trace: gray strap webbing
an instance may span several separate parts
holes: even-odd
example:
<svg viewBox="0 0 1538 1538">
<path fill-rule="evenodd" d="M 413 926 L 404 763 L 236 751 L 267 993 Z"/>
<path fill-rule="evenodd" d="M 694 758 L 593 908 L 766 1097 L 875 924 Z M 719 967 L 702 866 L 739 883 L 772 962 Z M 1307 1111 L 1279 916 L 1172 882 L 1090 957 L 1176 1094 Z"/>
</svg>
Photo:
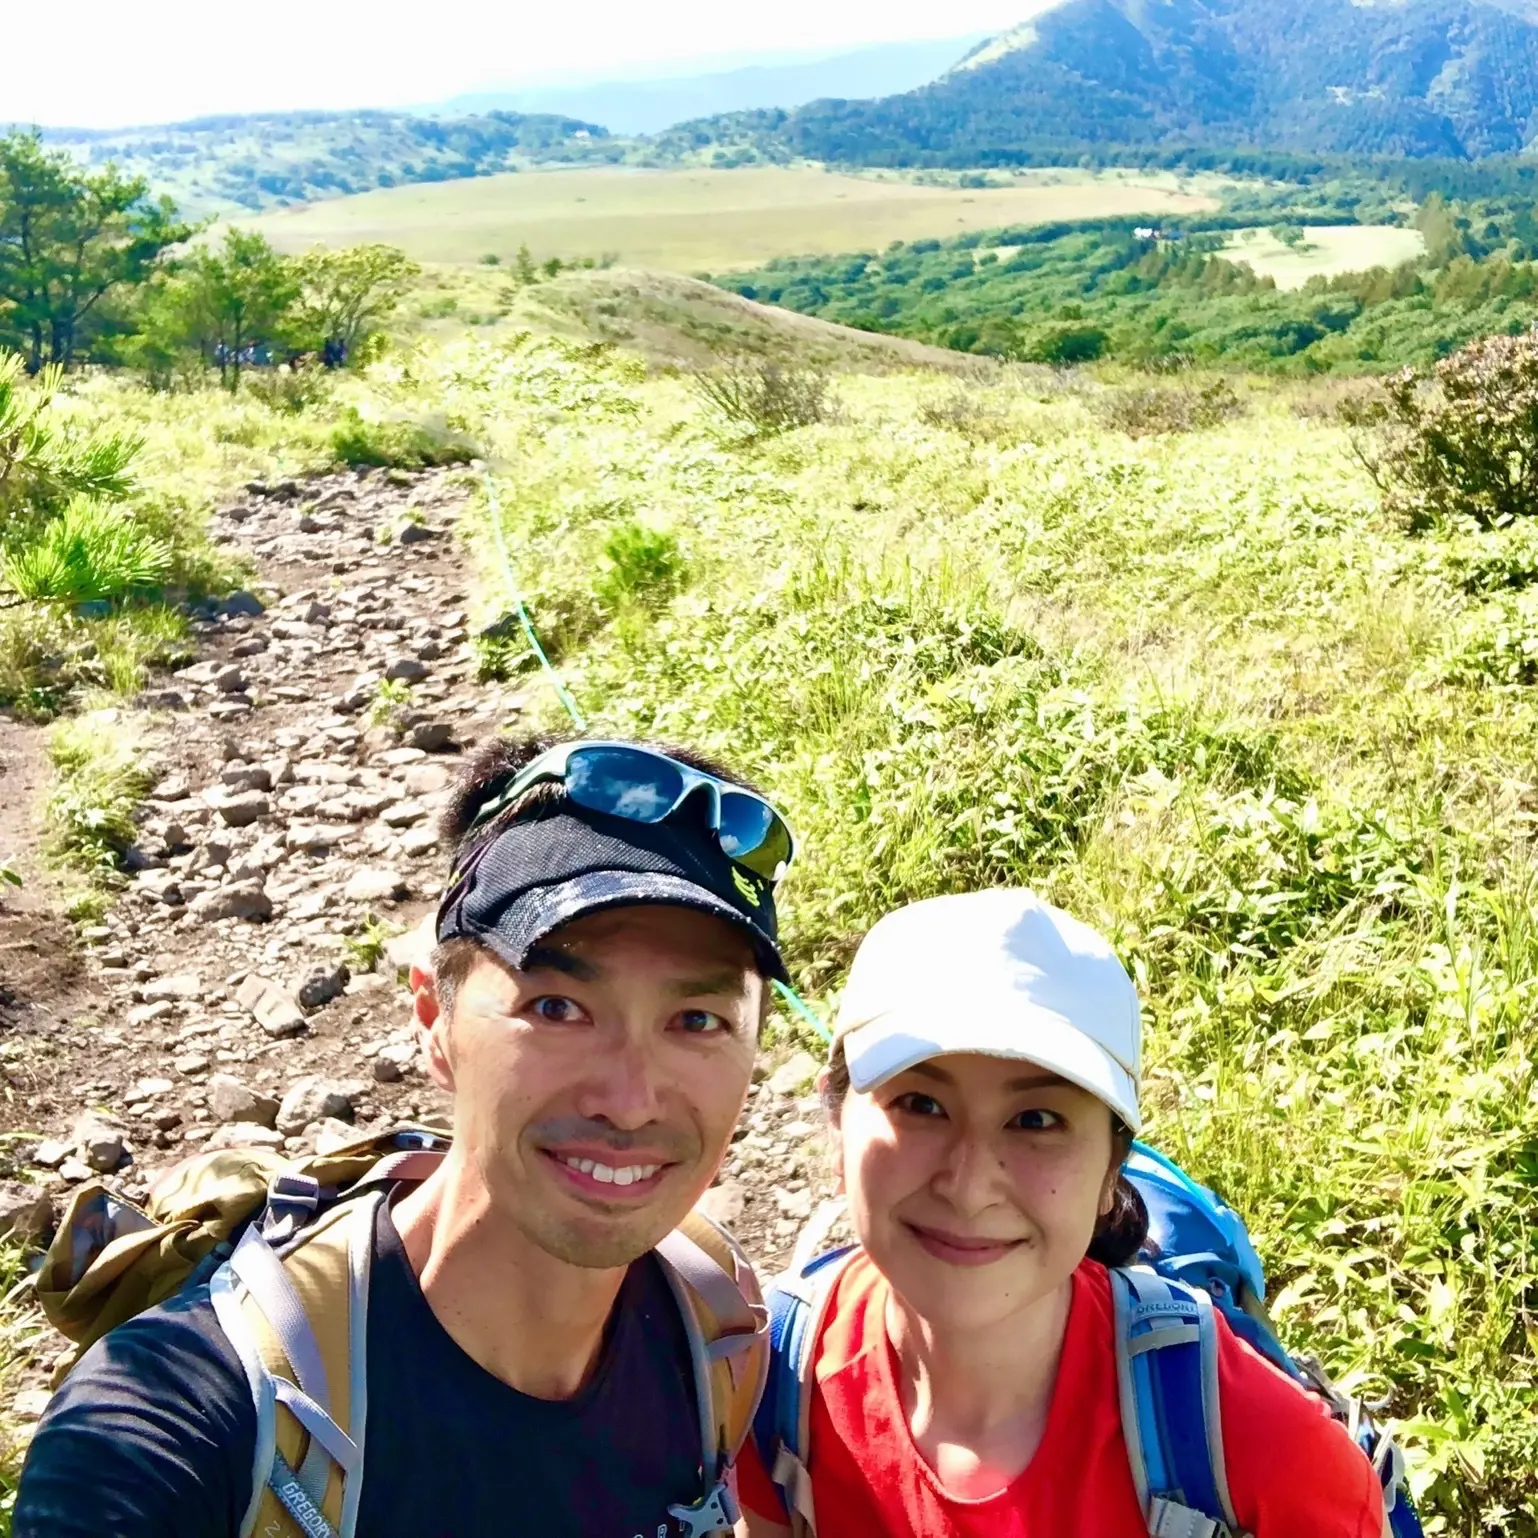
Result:
<svg viewBox="0 0 1538 1538">
<path fill-rule="evenodd" d="M 1148 1351 L 1181 1344 L 1200 1343 L 1201 1331 L 1199 1325 L 1182 1323 L 1156 1327 L 1134 1338 L 1129 1345 L 1130 1354 L 1135 1356 Z"/>
<path fill-rule="evenodd" d="M 712 1257 L 681 1230 L 674 1230 L 657 1245 L 657 1252 L 704 1300 L 715 1316 L 723 1333 L 719 1340 L 707 1344 L 707 1352 L 712 1358 L 748 1347 L 767 1327 L 767 1316 L 749 1306 L 736 1282 Z"/>
<path fill-rule="evenodd" d="M 1230 1538 L 1231 1529 L 1189 1508 L 1157 1497 L 1149 1507 L 1149 1538 Z"/>
<path fill-rule="evenodd" d="M 210 1281 L 210 1295 L 215 1315 L 223 1332 L 234 1348 L 246 1373 L 256 1415 L 256 1434 L 253 1452 L 250 1498 L 239 1529 L 240 1538 L 248 1538 L 253 1533 L 264 1491 L 267 1487 L 275 1452 L 275 1397 L 272 1379 L 265 1368 L 236 1294 L 237 1281 L 227 1263 L 217 1270 Z"/>
<path fill-rule="evenodd" d="M 358 1449 L 350 1437 L 336 1424 L 334 1420 L 299 1388 L 288 1380 L 277 1377 L 274 1381 L 277 1400 L 288 1408 L 313 1439 L 319 1442 L 346 1475 L 354 1472 L 358 1462 Z"/>
<path fill-rule="evenodd" d="M 269 1483 L 274 1495 L 308 1538 L 337 1538 L 334 1530 L 282 1454 L 275 1451 Z"/>
</svg>

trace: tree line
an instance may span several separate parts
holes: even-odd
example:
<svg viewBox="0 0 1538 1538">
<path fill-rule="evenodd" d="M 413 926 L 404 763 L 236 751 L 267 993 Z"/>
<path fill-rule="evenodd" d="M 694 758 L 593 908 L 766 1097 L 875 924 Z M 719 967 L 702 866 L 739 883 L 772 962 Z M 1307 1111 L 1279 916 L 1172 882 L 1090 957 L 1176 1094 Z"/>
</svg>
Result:
<svg viewBox="0 0 1538 1538">
<path fill-rule="evenodd" d="M 362 356 L 420 270 L 401 253 L 384 245 L 313 251 L 297 258 L 282 257 L 261 235 L 230 227 L 219 240 L 181 218 L 171 198 L 154 196 L 144 178 L 124 176 L 115 166 L 89 170 L 66 152 L 46 148 L 37 132 L 16 131 L 0 139 L 0 348 L 21 354 L 30 373 L 94 362 L 138 366 L 157 384 L 169 384 L 181 371 L 217 369 L 227 387 L 238 390 L 242 372 L 255 365 L 312 360 L 334 367 Z"/>
</svg>

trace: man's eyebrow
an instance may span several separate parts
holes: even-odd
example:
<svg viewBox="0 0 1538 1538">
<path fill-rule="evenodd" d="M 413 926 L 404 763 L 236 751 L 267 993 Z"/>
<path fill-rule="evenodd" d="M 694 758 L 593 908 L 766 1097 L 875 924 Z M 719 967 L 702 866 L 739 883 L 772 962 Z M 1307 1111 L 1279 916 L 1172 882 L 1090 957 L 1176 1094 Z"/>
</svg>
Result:
<svg viewBox="0 0 1538 1538">
<path fill-rule="evenodd" d="M 1039 1088 L 1069 1085 L 1070 1081 L 1045 1069 L 1033 1073 L 1018 1075 L 1007 1080 L 1003 1086 L 1007 1092 L 1015 1092 Z M 948 1085 L 955 1085 L 954 1076 L 932 1061 L 925 1061 L 913 1065 L 909 1072 Z"/>
<path fill-rule="evenodd" d="M 546 971 L 555 971 L 583 981 L 595 981 L 600 975 L 601 969 L 589 962 L 570 953 L 548 946 L 535 945 L 527 951 L 521 970 L 525 972 Z"/>
<path fill-rule="evenodd" d="M 668 991 L 677 997 L 736 995 L 742 991 L 743 974 L 740 969 L 723 968 L 719 971 L 691 978 L 680 979 L 669 985 Z"/>
</svg>

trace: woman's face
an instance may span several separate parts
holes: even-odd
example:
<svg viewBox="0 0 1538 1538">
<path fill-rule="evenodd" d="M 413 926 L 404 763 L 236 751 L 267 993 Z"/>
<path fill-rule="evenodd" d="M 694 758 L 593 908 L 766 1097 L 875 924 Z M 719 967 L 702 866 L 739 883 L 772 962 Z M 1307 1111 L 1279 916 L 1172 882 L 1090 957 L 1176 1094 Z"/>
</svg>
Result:
<svg viewBox="0 0 1538 1538">
<path fill-rule="evenodd" d="M 999 1322 L 1061 1288 L 1087 1252 L 1098 1217 L 1109 1208 L 1116 1176 L 1111 1111 L 1098 1098 L 1045 1070 L 1021 1061 L 958 1053 L 923 1062 L 869 1093 L 848 1092 L 839 1119 L 840 1167 L 856 1231 L 872 1259 L 910 1308 L 937 1327 L 976 1328 Z"/>
</svg>

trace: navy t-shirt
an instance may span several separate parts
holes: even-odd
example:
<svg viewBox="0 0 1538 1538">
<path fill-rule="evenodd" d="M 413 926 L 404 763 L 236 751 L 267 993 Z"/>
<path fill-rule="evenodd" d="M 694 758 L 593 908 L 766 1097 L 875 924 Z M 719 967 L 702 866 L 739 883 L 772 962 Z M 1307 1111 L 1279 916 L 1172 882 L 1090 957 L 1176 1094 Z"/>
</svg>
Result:
<svg viewBox="0 0 1538 1538">
<path fill-rule="evenodd" d="M 562 1402 L 532 1399 L 493 1377 L 461 1350 L 431 1313 L 386 1207 L 381 1203 L 369 1300 L 367 1426 L 358 1538 L 499 1538 L 524 1531 L 559 1538 L 669 1538 L 681 1530 L 666 1508 L 700 1498 L 699 1432 L 685 1330 L 666 1278 L 652 1256 L 633 1264 L 621 1288 L 597 1370 L 578 1395 Z M 191 1289 L 117 1328 L 88 1351 L 49 1406 L 30 1447 L 14 1514 L 13 1538 L 235 1538 L 249 1501 L 256 1419 L 244 1370 L 218 1325 L 205 1286 Z"/>
</svg>

